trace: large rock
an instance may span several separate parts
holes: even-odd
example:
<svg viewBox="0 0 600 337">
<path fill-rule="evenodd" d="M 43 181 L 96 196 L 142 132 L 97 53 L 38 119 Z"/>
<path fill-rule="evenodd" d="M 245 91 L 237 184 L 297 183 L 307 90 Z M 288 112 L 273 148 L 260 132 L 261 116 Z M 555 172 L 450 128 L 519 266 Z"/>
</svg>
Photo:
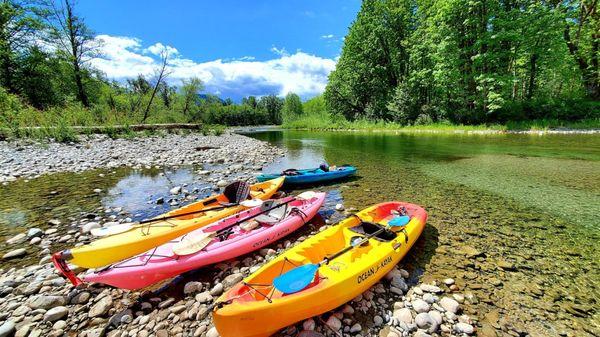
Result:
<svg viewBox="0 0 600 337">
<path fill-rule="evenodd" d="M 417 326 L 421 329 L 427 330 L 427 331 L 431 333 L 435 332 L 438 328 L 438 324 L 434 319 L 429 313 L 419 313 L 415 318 L 415 322 Z"/>
<path fill-rule="evenodd" d="M 426 302 L 421 299 L 417 299 L 413 301 L 412 302 L 413 309 L 418 313 L 421 313 L 428 312 L 430 308 L 430 305 Z"/>
<path fill-rule="evenodd" d="M 402 322 L 409 324 L 413 323 L 413 319 L 412 314 L 410 309 L 406 308 L 400 308 L 402 309 L 395 310 L 393 313 L 393 317 Z"/>
<path fill-rule="evenodd" d="M 27 235 L 24 233 L 20 233 L 11 238 L 6 240 L 6 243 L 9 244 L 17 244 L 25 242 L 27 238 Z"/>
<path fill-rule="evenodd" d="M 474 327 L 471 325 L 467 323 L 458 322 L 454 327 L 454 331 L 458 333 L 462 333 L 470 335 L 471 333 L 472 335 L 474 331 Z"/>
<path fill-rule="evenodd" d="M 460 307 L 459 303 L 455 300 L 451 298 L 447 297 L 445 297 L 441 299 L 439 303 L 441 307 L 445 310 L 455 314 L 457 313 Z"/>
<path fill-rule="evenodd" d="M 4 337 L 11 336 L 15 331 L 15 323 L 9 320 L 0 326 L 0 337 Z"/>
<path fill-rule="evenodd" d="M 62 306 L 66 305 L 66 299 L 62 296 L 55 296 L 39 295 L 31 298 L 28 302 L 28 306 L 33 309 L 41 309 L 48 310 L 55 307 Z"/>
<path fill-rule="evenodd" d="M 20 248 L 7 252 L 9 253 L 4 254 L 2 258 L 5 260 L 7 260 L 21 257 L 26 255 L 27 253 L 26 249 L 22 248 Z"/>
<path fill-rule="evenodd" d="M 44 235 L 44 231 L 39 228 L 30 228 L 28 231 L 27 236 L 29 239 L 34 238 L 40 237 Z"/>
<path fill-rule="evenodd" d="M 88 222 L 82 226 L 81 231 L 83 233 L 87 233 L 91 232 L 92 229 L 100 228 L 102 226 L 97 222 Z"/>
<path fill-rule="evenodd" d="M 110 295 L 106 295 L 108 296 L 105 296 L 92 306 L 89 311 L 88 314 L 90 318 L 97 317 L 105 315 L 112 306 L 112 298 Z"/>
<path fill-rule="evenodd" d="M 45 322 L 46 321 L 53 322 L 61 319 L 67 316 L 69 312 L 67 307 L 61 306 L 52 308 L 45 313 L 43 318 Z"/>
<path fill-rule="evenodd" d="M 406 292 L 408 290 L 408 286 L 405 281 L 399 273 L 399 271 L 398 270 L 398 275 L 393 276 L 392 280 L 391 281 L 391 285 L 402 290 L 404 292 Z"/>
<path fill-rule="evenodd" d="M 236 273 L 228 276 L 222 282 L 225 289 L 228 289 L 239 282 L 243 279 L 243 275 L 240 273 Z"/>
</svg>

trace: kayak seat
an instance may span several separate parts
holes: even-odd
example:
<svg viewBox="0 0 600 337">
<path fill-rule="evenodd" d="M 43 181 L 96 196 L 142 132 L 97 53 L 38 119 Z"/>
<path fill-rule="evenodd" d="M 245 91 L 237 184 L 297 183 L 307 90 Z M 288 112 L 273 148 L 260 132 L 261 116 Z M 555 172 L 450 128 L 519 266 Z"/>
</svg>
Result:
<svg viewBox="0 0 600 337">
<path fill-rule="evenodd" d="M 364 235 L 369 235 L 374 233 L 379 230 L 385 227 L 377 223 L 365 222 L 361 222 L 359 225 L 349 228 L 353 232 Z M 397 234 L 391 230 L 386 228 L 380 233 L 373 237 L 379 241 L 386 242 L 390 241 L 396 238 Z"/>
<path fill-rule="evenodd" d="M 288 204 L 275 208 L 268 212 L 257 216 L 255 219 L 257 222 L 270 225 L 275 224 L 283 220 L 283 219 L 289 215 Z M 261 206 L 264 210 L 271 208 L 276 207 L 279 202 L 272 200 L 269 201 L 265 202 Z"/>
<path fill-rule="evenodd" d="M 228 199 L 229 203 L 238 204 L 248 198 L 250 194 L 250 185 L 243 181 L 235 181 L 225 187 L 223 191 L 223 195 Z"/>
</svg>

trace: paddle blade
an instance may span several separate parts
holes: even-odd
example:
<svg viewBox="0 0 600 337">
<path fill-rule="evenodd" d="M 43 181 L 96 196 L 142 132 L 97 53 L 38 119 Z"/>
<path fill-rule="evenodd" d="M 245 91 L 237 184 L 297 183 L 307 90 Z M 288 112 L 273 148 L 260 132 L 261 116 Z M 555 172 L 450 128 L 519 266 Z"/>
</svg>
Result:
<svg viewBox="0 0 600 337">
<path fill-rule="evenodd" d="M 402 227 L 408 224 L 410 220 L 410 217 L 406 215 L 402 216 L 399 216 L 395 217 L 388 222 L 388 226 L 391 227 Z"/>
<path fill-rule="evenodd" d="M 240 205 L 245 206 L 243 207 L 251 208 L 259 206 L 263 204 L 263 200 L 261 199 L 248 199 L 250 200 L 245 200 L 240 203 Z"/>
<path fill-rule="evenodd" d="M 90 232 L 93 236 L 100 237 L 105 237 L 122 233 L 128 231 L 133 228 L 133 224 L 131 223 L 122 223 L 124 224 L 120 224 L 107 227 L 99 228 L 95 228 L 90 231 Z"/>
<path fill-rule="evenodd" d="M 184 237 L 181 241 L 173 245 L 172 252 L 177 255 L 182 256 L 193 254 L 200 251 L 208 245 L 213 239 L 216 235 L 217 232 L 210 232 L 206 233 L 203 233 L 199 235 L 188 235 Z"/>
<path fill-rule="evenodd" d="M 295 293 L 304 289 L 312 282 L 317 272 L 319 265 L 315 264 L 307 264 L 295 268 L 275 278 L 273 282 L 274 288 L 285 294 L 290 294 Z"/>
</svg>

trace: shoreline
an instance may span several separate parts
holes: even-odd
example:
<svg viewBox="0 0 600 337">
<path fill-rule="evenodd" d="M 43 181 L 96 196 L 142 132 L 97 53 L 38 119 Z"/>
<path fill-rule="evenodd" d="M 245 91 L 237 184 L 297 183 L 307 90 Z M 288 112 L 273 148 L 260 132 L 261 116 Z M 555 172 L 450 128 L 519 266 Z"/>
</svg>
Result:
<svg viewBox="0 0 600 337">
<path fill-rule="evenodd" d="M 203 268 L 201 275 L 187 276 L 178 284 L 171 283 L 166 292 L 149 294 L 138 291 L 127 291 L 94 284 L 77 290 L 55 272 L 49 254 L 57 249 L 56 245 L 73 245 L 90 242 L 89 228 L 125 221 L 132 216 L 118 207 L 97 209 L 93 213 L 79 212 L 63 219 L 47 219 L 47 228 L 32 228 L 9 239 L 6 245 L 10 250 L 32 250 L 31 246 L 39 247 L 39 263 L 20 268 L 2 268 L 0 279 L 0 333 L 56 337 L 64 335 L 105 336 L 188 336 L 217 337 L 218 333 L 212 325 L 208 307 L 222 292 L 292 245 L 319 231 L 318 225 L 312 224 L 269 247 L 234 260 Z M 335 334 L 396 337 L 407 335 L 426 336 L 431 332 L 448 336 L 471 335 L 477 331 L 478 318 L 467 316 L 466 297 L 452 279 L 416 284 L 411 282 L 415 277 L 397 266 L 379 282 L 353 300 L 332 311 L 290 326 L 275 336 L 319 336 Z M 95 146 L 107 147 L 99 153 L 106 155 L 115 150 L 126 149 L 137 157 L 145 155 L 136 151 L 147 147 L 149 142 L 169 140 L 174 143 L 200 136 L 188 135 L 146 139 L 110 140 L 94 137 L 81 145 L 50 144 L 46 149 L 38 144 L 23 145 L 16 153 L 31 158 L 41 152 L 52 155 L 53 160 L 62 160 L 56 153 L 75 151 L 88 166 L 71 162 L 46 170 L 29 171 L 32 176 L 51 173 L 58 169 L 68 172 L 75 172 L 108 166 L 111 156 L 99 161 L 91 160 L 89 150 Z M 229 148 L 222 142 L 224 160 L 226 165 L 244 165 L 238 172 L 245 177 L 252 177 L 254 168 L 275 160 L 279 154 L 271 145 L 239 135 L 228 134 L 219 137 L 227 143 L 243 142 L 242 151 L 227 152 Z M 170 161 L 162 156 L 145 162 L 129 161 L 126 156 L 118 163 L 134 168 L 142 168 L 146 165 L 181 166 L 179 160 L 189 154 L 185 152 L 177 154 L 177 160 Z M 176 146 L 181 150 L 194 151 L 193 160 L 202 164 L 213 159 L 196 154 L 218 150 L 212 149 L 195 150 L 200 145 L 217 144 L 216 139 L 198 138 L 193 146 Z M 208 168 L 201 178 L 217 189 L 219 179 L 227 179 L 228 173 L 221 168 Z M 198 198 L 197 192 L 179 188 L 175 193 L 168 189 L 159 192 L 183 203 Z M 333 212 L 332 218 L 348 216 L 346 213 L 332 211 L 336 207 L 330 202 L 323 207 Z M 36 162 L 27 160 L 19 164 L 33 166 Z M 332 225 L 323 223 L 320 228 Z M 23 173 L 22 178 L 31 176 Z"/>
<path fill-rule="evenodd" d="M 433 134 L 486 135 L 504 135 L 508 134 L 523 135 L 579 135 L 600 134 L 600 129 L 559 129 L 537 130 L 501 130 L 487 129 L 479 130 L 457 129 L 440 130 L 436 129 L 414 129 L 410 128 L 404 129 L 338 129 L 316 128 L 281 128 L 281 130 L 301 131 L 332 132 L 358 132 L 389 133 L 394 133 L 398 134 L 403 133 Z"/>
</svg>

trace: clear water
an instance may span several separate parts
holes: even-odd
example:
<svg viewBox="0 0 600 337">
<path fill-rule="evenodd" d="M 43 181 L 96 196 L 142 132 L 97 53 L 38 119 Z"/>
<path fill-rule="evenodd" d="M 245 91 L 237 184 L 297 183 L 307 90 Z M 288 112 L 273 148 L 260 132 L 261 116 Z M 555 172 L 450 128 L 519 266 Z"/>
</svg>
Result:
<svg viewBox="0 0 600 337">
<path fill-rule="evenodd" d="M 416 135 L 381 133 L 342 132 L 269 131 L 254 133 L 250 136 L 287 148 L 289 156 L 265 169 L 274 172 L 290 167 L 299 168 L 315 166 L 324 161 L 333 164 L 349 163 L 358 167 L 358 177 L 352 181 L 327 187 L 339 190 L 346 206 L 361 209 L 371 204 L 387 200 L 405 200 L 424 205 L 430 216 L 426 230 L 403 264 L 423 281 L 439 281 L 448 277 L 454 278 L 464 293 L 473 296 L 466 310 L 481 320 L 483 328 L 478 332 L 483 336 L 505 335 L 508 331 L 535 336 L 555 336 L 562 334 L 577 336 L 598 335 L 600 330 L 600 240 L 600 137 L 577 135 L 546 136 L 530 135 Z M 480 257 L 468 257 L 473 248 L 481 253 Z M 513 265 L 503 270 L 498 265 Z"/>
<path fill-rule="evenodd" d="M 419 241 L 401 264 L 410 271 L 414 281 L 439 281 L 448 277 L 454 278 L 468 300 L 464 307 L 469 316 L 480 319 L 480 336 L 504 336 L 527 333 L 532 336 L 600 336 L 600 136 L 460 135 L 414 135 L 383 133 L 270 131 L 250 135 L 288 149 L 287 156 L 265 168 L 266 172 L 277 172 L 287 168 L 314 167 L 324 161 L 333 164 L 353 164 L 359 168 L 358 175 L 350 180 L 310 188 L 328 191 L 328 198 L 321 214 L 337 220 L 342 215 L 331 210 L 336 203 L 343 202 L 347 208 L 361 209 L 375 203 L 390 200 L 405 200 L 423 205 L 429 213 L 428 225 Z M 4 240 L 31 227 L 49 228 L 48 219 L 61 219 L 60 232 L 66 232 L 88 212 L 106 216 L 122 211 L 136 220 L 162 213 L 169 208 L 169 188 L 184 184 L 198 199 L 211 193 L 206 176 L 196 174 L 198 168 L 186 167 L 175 170 L 99 170 L 76 173 L 53 174 L 30 180 L 20 180 L 0 187 L 0 235 Z M 39 261 L 39 249 L 28 246 L 28 258 L 1 263 L 4 268 Z M 165 204 L 157 206 L 154 200 L 165 197 Z M 498 264 L 514 266 L 509 270 L 499 269 Z M 481 256 L 469 257 L 473 250 L 481 252 Z M 56 243 L 51 250 L 66 248 Z M 307 230 L 293 235 L 307 235 Z M 4 247 L 4 252 L 17 247 Z"/>
</svg>

